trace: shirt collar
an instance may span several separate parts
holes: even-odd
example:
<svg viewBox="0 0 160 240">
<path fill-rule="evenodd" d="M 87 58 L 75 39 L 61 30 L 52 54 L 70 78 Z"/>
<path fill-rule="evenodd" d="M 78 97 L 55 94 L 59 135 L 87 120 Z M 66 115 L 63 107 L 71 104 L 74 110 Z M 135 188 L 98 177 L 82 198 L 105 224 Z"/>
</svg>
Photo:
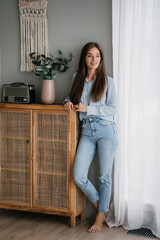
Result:
<svg viewBox="0 0 160 240">
<path fill-rule="evenodd" d="M 96 77 L 96 75 L 93 80 L 89 82 L 86 76 L 85 80 L 86 82 L 90 83 L 95 81 Z"/>
</svg>

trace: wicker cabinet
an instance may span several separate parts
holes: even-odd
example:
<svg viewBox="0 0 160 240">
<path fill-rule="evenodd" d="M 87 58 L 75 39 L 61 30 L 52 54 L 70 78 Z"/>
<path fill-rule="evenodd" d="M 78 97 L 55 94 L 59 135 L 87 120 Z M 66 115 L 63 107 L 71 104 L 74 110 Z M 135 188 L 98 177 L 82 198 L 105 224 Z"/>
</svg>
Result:
<svg viewBox="0 0 160 240">
<path fill-rule="evenodd" d="M 72 173 L 78 136 L 76 112 L 72 111 L 70 114 L 64 110 L 63 106 L 30 104 L 8 104 L 0 103 L 0 208 L 14 209 L 26 211 L 31 211 L 68 216 L 71 218 L 71 227 L 75 227 L 76 216 L 81 215 L 81 220 L 85 219 L 85 198 L 81 191 L 76 187 L 72 177 Z"/>
</svg>

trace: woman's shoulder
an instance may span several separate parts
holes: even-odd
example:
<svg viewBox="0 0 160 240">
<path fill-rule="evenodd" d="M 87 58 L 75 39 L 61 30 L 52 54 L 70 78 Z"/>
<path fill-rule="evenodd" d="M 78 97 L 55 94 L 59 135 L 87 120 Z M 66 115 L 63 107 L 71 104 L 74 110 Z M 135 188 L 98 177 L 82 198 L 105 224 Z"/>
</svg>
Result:
<svg viewBox="0 0 160 240">
<path fill-rule="evenodd" d="M 109 76 L 106 76 L 106 80 L 110 81 L 108 82 L 113 82 L 113 78 Z"/>
<path fill-rule="evenodd" d="M 108 76 L 106 76 L 106 81 L 108 85 L 109 87 L 109 85 L 113 85 L 114 83 L 114 81 L 112 77 Z"/>
</svg>

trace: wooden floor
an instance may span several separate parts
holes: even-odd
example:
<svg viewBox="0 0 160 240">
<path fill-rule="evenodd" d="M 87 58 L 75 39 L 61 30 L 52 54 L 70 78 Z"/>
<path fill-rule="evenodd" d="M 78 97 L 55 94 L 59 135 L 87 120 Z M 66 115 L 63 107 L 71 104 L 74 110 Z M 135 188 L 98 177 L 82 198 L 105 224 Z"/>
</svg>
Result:
<svg viewBox="0 0 160 240">
<path fill-rule="evenodd" d="M 81 222 L 77 218 L 77 226 L 74 230 L 69 227 L 70 222 L 70 218 L 51 215 L 35 213 L 24 212 L 0 209 L 0 240 L 95 240 L 93 239 L 100 240 L 148 240 L 148 238 L 144 238 L 130 235 L 127 235 L 125 230 L 121 227 L 109 229 L 106 224 L 100 233 L 88 233 L 87 231 L 90 226 L 93 222 L 92 220 L 86 220 L 85 222 Z"/>
</svg>

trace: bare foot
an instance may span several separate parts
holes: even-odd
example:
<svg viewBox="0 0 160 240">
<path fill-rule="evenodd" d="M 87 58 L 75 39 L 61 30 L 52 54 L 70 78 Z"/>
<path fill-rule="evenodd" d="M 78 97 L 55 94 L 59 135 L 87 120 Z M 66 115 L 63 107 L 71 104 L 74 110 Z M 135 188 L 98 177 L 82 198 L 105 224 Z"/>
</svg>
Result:
<svg viewBox="0 0 160 240">
<path fill-rule="evenodd" d="M 98 214 L 97 215 L 94 223 L 88 231 L 90 233 L 95 233 L 100 232 L 103 226 L 103 225 L 106 220 L 104 213 L 105 212 L 98 212 Z"/>
</svg>

